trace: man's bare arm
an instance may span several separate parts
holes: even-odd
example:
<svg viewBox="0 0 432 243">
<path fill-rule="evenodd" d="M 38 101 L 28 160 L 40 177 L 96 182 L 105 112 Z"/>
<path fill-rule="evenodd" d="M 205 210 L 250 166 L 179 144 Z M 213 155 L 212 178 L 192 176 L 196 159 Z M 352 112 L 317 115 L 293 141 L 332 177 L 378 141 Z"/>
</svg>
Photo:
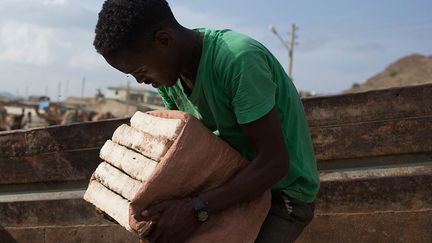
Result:
<svg viewBox="0 0 432 243">
<path fill-rule="evenodd" d="M 280 124 L 279 113 L 275 106 L 270 112 L 263 117 L 253 122 L 241 125 L 247 137 L 254 145 L 257 151 L 256 157 L 250 164 L 237 174 L 229 181 L 222 186 L 200 194 L 199 196 L 207 205 L 207 209 L 210 215 L 215 212 L 222 210 L 231 206 L 254 198 L 260 195 L 285 176 L 289 168 L 289 160 L 288 153 L 286 149 Z"/>
</svg>

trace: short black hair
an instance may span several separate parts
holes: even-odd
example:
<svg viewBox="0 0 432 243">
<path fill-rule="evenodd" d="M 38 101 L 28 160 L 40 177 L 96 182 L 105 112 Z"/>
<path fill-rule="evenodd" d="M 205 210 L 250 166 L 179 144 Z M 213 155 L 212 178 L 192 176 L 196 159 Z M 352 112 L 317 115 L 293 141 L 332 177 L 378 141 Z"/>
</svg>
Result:
<svg viewBox="0 0 432 243">
<path fill-rule="evenodd" d="M 166 26 L 176 26 L 178 24 L 166 0 L 106 0 L 103 5 L 99 15 L 98 21 L 95 30 L 95 38 L 93 43 L 98 53 L 105 55 L 115 51 L 132 43 L 140 37 L 147 35 L 151 36 L 160 28 Z"/>
</svg>

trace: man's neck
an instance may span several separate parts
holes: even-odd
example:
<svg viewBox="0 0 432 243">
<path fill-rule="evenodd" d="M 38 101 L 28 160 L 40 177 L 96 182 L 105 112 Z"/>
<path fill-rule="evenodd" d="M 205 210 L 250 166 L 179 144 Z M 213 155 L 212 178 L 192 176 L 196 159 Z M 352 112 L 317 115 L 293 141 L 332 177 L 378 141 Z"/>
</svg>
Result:
<svg viewBox="0 0 432 243">
<path fill-rule="evenodd" d="M 182 56 L 184 61 L 182 67 L 180 71 L 180 75 L 186 86 L 191 90 L 193 89 L 196 79 L 198 69 L 201 57 L 202 50 L 203 44 L 203 34 L 189 29 L 182 29 L 182 35 L 181 44 L 183 48 Z"/>
</svg>

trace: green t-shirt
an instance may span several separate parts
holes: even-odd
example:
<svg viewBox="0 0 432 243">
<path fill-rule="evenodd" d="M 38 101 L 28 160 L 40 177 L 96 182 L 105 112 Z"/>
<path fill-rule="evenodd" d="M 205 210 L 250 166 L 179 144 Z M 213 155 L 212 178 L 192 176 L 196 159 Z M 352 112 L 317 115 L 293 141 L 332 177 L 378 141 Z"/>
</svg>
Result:
<svg viewBox="0 0 432 243">
<path fill-rule="evenodd" d="M 264 116 L 276 105 L 280 114 L 280 121 L 287 150 L 289 155 L 290 165 L 288 174 L 281 180 L 272 186 L 272 190 L 282 190 L 291 197 L 306 202 L 313 202 L 319 187 L 319 182 L 316 163 L 309 130 L 302 103 L 295 87 L 276 58 L 262 45 L 256 41 L 242 34 L 229 30 L 196 29 L 204 34 L 204 40 L 202 53 L 193 90 L 190 96 L 186 95 L 179 80 L 173 87 L 162 87 L 158 89 L 167 109 L 176 109 L 187 112 L 202 121 L 202 123 L 238 151 L 250 161 L 257 155 L 254 147 L 242 131 L 240 124 L 250 123 Z"/>
</svg>

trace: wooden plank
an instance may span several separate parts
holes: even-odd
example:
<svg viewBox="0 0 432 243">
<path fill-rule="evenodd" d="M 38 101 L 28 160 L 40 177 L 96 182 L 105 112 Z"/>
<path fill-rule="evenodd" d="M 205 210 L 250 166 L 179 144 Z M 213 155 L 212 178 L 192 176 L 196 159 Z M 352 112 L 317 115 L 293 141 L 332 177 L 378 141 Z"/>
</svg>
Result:
<svg viewBox="0 0 432 243">
<path fill-rule="evenodd" d="M 330 126 L 312 127 L 311 132 L 317 159 L 321 161 L 349 158 L 369 157 L 382 155 L 425 152 L 432 151 L 432 135 L 431 116 L 418 118 L 410 118 L 394 120 L 358 123 Z M 106 124 L 91 124 L 94 125 L 86 128 L 79 125 L 73 125 L 64 127 L 65 131 L 57 132 L 60 134 L 65 134 L 74 126 L 77 127 L 71 130 L 79 130 L 83 135 L 82 139 L 80 135 L 68 136 L 69 140 L 75 140 L 75 144 L 63 142 L 61 146 L 57 146 L 56 149 L 50 149 L 50 141 L 41 137 L 42 142 L 33 136 L 24 145 L 16 140 L 24 141 L 20 138 L 16 138 L 11 134 L 8 135 L 13 141 L 1 145 L 4 150 L 8 148 L 16 152 L 11 152 L 1 155 L 5 159 L 0 161 L 0 165 L 6 161 L 17 161 L 16 157 L 29 161 L 33 157 L 38 161 L 37 157 L 43 155 L 48 150 L 58 150 L 62 147 L 73 148 L 79 150 L 88 147 L 99 149 L 112 133 L 111 129 L 115 129 L 117 122 L 109 125 L 109 132 L 105 132 Z M 19 151 L 18 147 L 25 150 L 33 150 L 33 155 L 29 152 L 23 152 Z M 99 133 L 108 133 L 103 136 L 98 137 L 99 131 L 104 131 Z M 86 137 L 92 137 L 92 140 L 86 140 Z M 99 161 L 97 155 L 93 159 Z M 64 160 L 58 156 L 57 160 Z M 65 149 L 59 151 L 68 151 Z M 11 156 L 12 153 L 17 156 Z M 20 158 L 18 154 L 22 154 Z M 78 154 L 82 152 L 77 151 Z"/>
<path fill-rule="evenodd" d="M 429 227 L 432 223 L 432 210 L 426 210 L 417 212 L 397 212 L 361 214 L 345 214 L 337 215 L 317 214 L 311 224 L 307 226 L 296 242 L 301 243 L 327 243 L 342 242 L 347 243 L 370 242 L 405 242 L 430 243 L 432 236 L 432 232 Z M 2 242 L 33 243 L 49 243 L 102 242 L 106 243 L 129 242 L 138 242 L 136 236 L 117 225 L 78 225 L 76 226 L 23 227 L 7 227 L 3 229 L 0 226 L 0 238 Z"/>
<path fill-rule="evenodd" d="M 432 186 L 432 165 L 425 165 L 412 168 L 398 168 L 358 170 L 351 173 L 343 172 L 321 173 L 321 188 L 316 200 L 316 210 L 317 214 L 365 213 L 385 211 L 416 211 L 428 208 L 432 210 Z M 95 207 L 80 198 L 63 200 L 56 200 L 55 195 L 46 195 L 45 200 L 35 201 L 20 201 L 0 203 L 0 221 L 3 227 L 28 227 L 52 225 L 88 225 L 106 223 L 104 219 L 94 211 Z M 374 175 L 372 179 L 361 176 L 368 174 Z M 72 190 L 71 194 L 76 193 Z"/>
<path fill-rule="evenodd" d="M 51 227 L 46 229 L 45 234 L 46 243 L 56 243 L 60 242 L 65 243 L 71 243 L 84 242 L 90 243 L 94 242 L 113 243 L 126 243 L 124 242 L 136 243 L 140 242 L 136 234 L 128 231 L 119 225 L 106 225 L 102 226 L 96 225 L 90 226 L 84 226 L 62 227 Z"/>
<path fill-rule="evenodd" d="M 419 118 L 411 118 L 396 120 L 369 122 L 344 125 L 317 127 L 311 127 L 311 135 L 313 140 L 316 157 L 319 161 L 353 158 L 370 157 L 385 155 L 391 155 L 413 153 L 432 152 L 432 116 Z"/>
<path fill-rule="evenodd" d="M 137 235 L 126 230 L 122 227 L 118 225 L 93 225 L 61 226 L 57 226 L 53 225 L 48 227 L 10 227 L 3 230 L 0 229 L 0 241 L 6 243 L 52 243 L 90 243 L 95 242 L 114 243 L 135 242 L 139 242 Z"/>
<path fill-rule="evenodd" d="M 36 155 L 50 152 L 74 150 L 88 148 L 100 148 L 106 140 L 110 138 L 117 127 L 124 123 L 128 123 L 128 119 L 113 119 L 99 122 L 89 122 L 63 126 L 57 126 L 27 130 L 14 131 L 2 133 L 0 133 L 0 157 L 16 157 Z"/>
<path fill-rule="evenodd" d="M 345 94 L 307 98 L 303 99 L 305 109 L 308 119 L 310 127 L 315 127 L 342 124 L 379 121 L 404 118 L 409 117 L 420 117 L 432 114 L 432 84 L 413 86 L 371 91 L 361 93 Z"/>
<path fill-rule="evenodd" d="M 353 239 L 366 241 L 382 239 L 402 240 L 412 242 L 424 242 L 431 237 L 431 232 L 427 226 L 431 224 L 432 206 L 432 201 L 430 196 L 432 192 L 432 165 L 403 168 L 375 169 L 361 171 L 321 173 L 322 182 L 321 189 L 316 202 L 316 215 L 314 220 L 302 235 L 298 242 L 322 242 L 358 242 Z M 67 234 L 72 243 L 77 239 L 73 236 L 83 234 L 89 242 L 93 239 L 98 240 L 101 234 L 106 238 L 111 236 L 109 231 L 99 232 L 99 227 L 114 227 L 114 225 L 95 213 L 93 206 L 80 199 L 70 199 L 68 200 L 59 200 L 0 203 L 0 230 L 3 226 L 3 235 L 17 239 L 16 237 L 25 237 L 27 229 L 41 229 L 46 232 L 45 239 L 54 239 L 46 242 L 55 242 L 60 239 L 62 234 Z M 363 176 L 369 174 L 373 175 L 372 179 Z M 113 234 L 121 233 L 113 230 Z M 83 229 L 74 229 L 81 226 Z"/>
<path fill-rule="evenodd" d="M 81 199 L 68 199 L 66 200 L 57 200 L 37 201 L 0 203 L 0 221 L 2 227 L 23 227 L 50 226 L 54 225 L 59 226 L 84 225 L 90 225 L 113 224 L 105 219 L 95 211 L 95 207 Z"/>
<path fill-rule="evenodd" d="M 328 243 L 341 242 L 345 243 L 374 242 L 403 242 L 428 243 L 432 242 L 432 232 L 431 228 L 432 222 L 432 209 L 427 210 L 400 212 L 384 212 L 380 213 L 372 212 L 368 214 L 339 214 L 335 215 L 323 214 L 316 214 L 314 220 L 306 227 L 304 231 L 296 241 L 296 243 Z"/>
<path fill-rule="evenodd" d="M 14 192 L 4 193 L 0 194 L 0 203 L 22 202 L 37 201 L 61 200 L 83 198 L 86 189 L 84 188 L 88 185 L 84 185 L 81 189 L 74 189 L 70 190 L 62 189 L 58 190 L 40 191 L 27 191 Z"/>
<path fill-rule="evenodd" d="M 18 157 L 2 158 L 0 156 L 0 185 L 16 184 L 23 183 L 52 182 L 83 181 L 87 181 L 100 162 L 102 161 L 99 157 L 99 148 L 94 149 L 64 152 L 56 152 Z"/>
<path fill-rule="evenodd" d="M 432 231 L 429 230 L 432 223 L 432 210 L 427 210 L 418 212 L 391 212 L 379 214 L 375 213 L 367 214 L 347 214 L 335 215 L 317 214 L 311 224 L 307 226 L 296 242 L 301 243 L 327 243 L 342 242 L 347 243 L 370 242 L 406 242 L 429 243 L 432 238 Z M 138 242 L 136 236 L 117 225 L 78 225 L 76 226 L 23 227 L 7 227 L 2 230 L 0 226 L 0 238 L 2 242 L 33 243 L 49 243 L 102 242 L 106 243 L 129 242 Z"/>
<path fill-rule="evenodd" d="M 428 117 L 371 122 L 332 126 L 312 127 L 311 132 L 317 160 L 321 163 L 328 161 L 402 154 L 432 152 L 432 146 L 432 116 Z M 98 156 L 100 148 L 107 138 L 101 137 L 90 142 L 84 142 L 80 145 L 67 145 L 77 150 L 64 150 L 60 152 L 48 152 L 18 156 L 0 156 L 0 184 L 66 181 L 72 181 L 87 180 L 90 175 L 101 161 Z M 105 124 L 94 124 L 87 129 L 75 124 L 86 136 L 97 136 L 98 131 L 105 129 Z M 34 151 L 43 150 L 47 142 L 38 142 L 36 137 L 33 144 L 40 144 L 39 148 L 33 147 Z M 89 145 L 96 147 L 90 149 L 81 148 Z M 117 124 L 110 125 L 113 130 Z M 80 140 L 79 136 L 74 138 L 76 140 Z M 69 125 L 66 130 L 70 129 Z"/>
<path fill-rule="evenodd" d="M 354 176 L 344 171 L 334 173 L 339 174 L 339 178 L 321 173 L 321 185 L 316 202 L 316 213 L 338 214 L 345 213 L 365 213 L 385 211 L 412 211 L 421 210 L 427 208 L 432 209 L 432 172 L 432 164 L 414 167 L 383 169 L 353 170 Z M 362 174 L 370 176 L 363 177 Z"/>
<path fill-rule="evenodd" d="M 0 242 L 5 243 L 24 243 L 28 242 L 35 243 L 47 243 L 45 240 L 45 236 L 44 229 L 38 228 L 21 228 L 17 229 L 13 228 L 9 228 L 3 229 L 0 224 Z"/>
</svg>

